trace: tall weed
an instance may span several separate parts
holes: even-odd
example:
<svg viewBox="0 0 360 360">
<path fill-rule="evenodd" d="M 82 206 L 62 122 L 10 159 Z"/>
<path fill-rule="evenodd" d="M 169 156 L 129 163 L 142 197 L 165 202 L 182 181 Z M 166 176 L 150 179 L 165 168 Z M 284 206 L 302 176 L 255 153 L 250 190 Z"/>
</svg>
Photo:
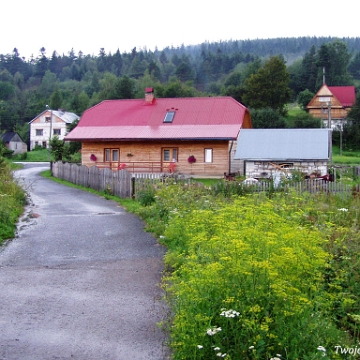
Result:
<svg viewBox="0 0 360 360">
<path fill-rule="evenodd" d="M 14 180 L 8 163 L 0 157 L 0 244 L 6 239 L 13 237 L 16 227 L 16 223 L 23 210 L 23 208 L 26 202 L 26 197 L 23 190 Z"/>
<path fill-rule="evenodd" d="M 335 350 L 336 345 L 351 346 L 358 335 L 359 303 L 360 296 L 357 273 L 359 256 L 358 233 L 358 200 L 325 194 L 305 194 L 301 196 L 291 192 L 250 194 L 240 195 L 227 192 L 218 192 L 214 197 L 211 189 L 174 185 L 161 188 L 156 193 L 155 202 L 146 209 L 158 221 L 157 234 L 168 249 L 165 259 L 167 274 L 164 283 L 174 315 L 170 325 L 171 345 L 174 350 L 174 359 L 214 359 L 220 357 L 230 359 L 269 359 L 277 357 L 283 359 L 336 359 L 341 357 Z"/>
</svg>

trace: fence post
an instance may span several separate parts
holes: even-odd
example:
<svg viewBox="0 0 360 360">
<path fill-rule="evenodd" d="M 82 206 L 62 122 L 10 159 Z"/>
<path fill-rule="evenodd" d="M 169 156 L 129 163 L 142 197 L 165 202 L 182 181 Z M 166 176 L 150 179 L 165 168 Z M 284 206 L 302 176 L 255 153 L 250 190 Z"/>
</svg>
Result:
<svg viewBox="0 0 360 360">
<path fill-rule="evenodd" d="M 135 177 L 132 177 L 131 180 L 131 196 L 133 200 L 135 197 Z"/>
</svg>

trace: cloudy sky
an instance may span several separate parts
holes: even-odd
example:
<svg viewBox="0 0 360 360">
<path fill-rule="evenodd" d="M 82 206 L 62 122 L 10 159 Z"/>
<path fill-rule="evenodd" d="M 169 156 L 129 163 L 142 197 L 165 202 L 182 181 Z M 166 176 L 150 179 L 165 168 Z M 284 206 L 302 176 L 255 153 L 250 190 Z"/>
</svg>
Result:
<svg viewBox="0 0 360 360">
<path fill-rule="evenodd" d="M 100 48 L 104 48 L 106 53 L 114 53 L 118 49 L 122 52 L 129 52 L 133 48 L 161 49 L 168 46 L 193 45 L 209 42 L 233 40 L 260 39 L 309 36 L 360 37 L 360 29 L 358 25 L 358 13 L 354 7 L 354 1 L 344 0 L 336 6 L 330 5 L 324 1 L 304 0 L 300 1 L 278 0 L 225 0 L 221 1 L 187 0 L 178 1 L 160 0 L 115 1 L 103 0 L 97 2 L 73 0 L 52 1 L 38 0 L 24 0 L 14 1 L 4 0 L 0 25 L 0 54 L 9 54 L 17 47 L 21 57 L 39 56 L 41 47 L 46 48 L 46 54 L 49 58 L 55 50 L 61 55 L 66 54 L 73 48 L 76 55 L 81 50 L 84 54 L 98 55 Z"/>
</svg>

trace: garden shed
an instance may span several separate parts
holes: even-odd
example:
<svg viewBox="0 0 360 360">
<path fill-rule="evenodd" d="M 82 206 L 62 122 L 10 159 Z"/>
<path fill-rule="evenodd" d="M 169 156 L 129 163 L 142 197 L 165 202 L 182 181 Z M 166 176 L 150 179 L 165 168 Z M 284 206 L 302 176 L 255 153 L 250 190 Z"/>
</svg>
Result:
<svg viewBox="0 0 360 360">
<path fill-rule="evenodd" d="M 239 135 L 237 143 L 237 147 L 234 158 L 242 161 L 239 172 L 249 178 L 261 179 L 288 173 L 292 170 L 297 170 L 306 175 L 316 174 L 318 176 L 326 175 L 328 171 L 328 164 L 331 154 L 329 150 L 329 143 L 330 131 L 327 129 L 242 129 Z"/>
<path fill-rule="evenodd" d="M 27 152 L 27 144 L 25 143 L 17 132 L 9 131 L 1 135 L 1 139 L 4 143 L 7 148 L 12 151 L 14 155 L 23 153 Z"/>
</svg>

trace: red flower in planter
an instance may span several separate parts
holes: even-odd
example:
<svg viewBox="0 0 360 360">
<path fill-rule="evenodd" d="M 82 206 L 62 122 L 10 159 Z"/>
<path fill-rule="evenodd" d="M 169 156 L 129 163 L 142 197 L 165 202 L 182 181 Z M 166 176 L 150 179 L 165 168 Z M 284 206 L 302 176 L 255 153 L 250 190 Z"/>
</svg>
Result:
<svg viewBox="0 0 360 360">
<path fill-rule="evenodd" d="M 96 161 L 97 159 L 97 157 L 93 154 L 90 155 L 90 160 L 92 161 Z"/>
<path fill-rule="evenodd" d="M 196 158 L 192 155 L 190 155 L 188 159 L 188 162 L 191 164 L 196 162 Z"/>
</svg>

